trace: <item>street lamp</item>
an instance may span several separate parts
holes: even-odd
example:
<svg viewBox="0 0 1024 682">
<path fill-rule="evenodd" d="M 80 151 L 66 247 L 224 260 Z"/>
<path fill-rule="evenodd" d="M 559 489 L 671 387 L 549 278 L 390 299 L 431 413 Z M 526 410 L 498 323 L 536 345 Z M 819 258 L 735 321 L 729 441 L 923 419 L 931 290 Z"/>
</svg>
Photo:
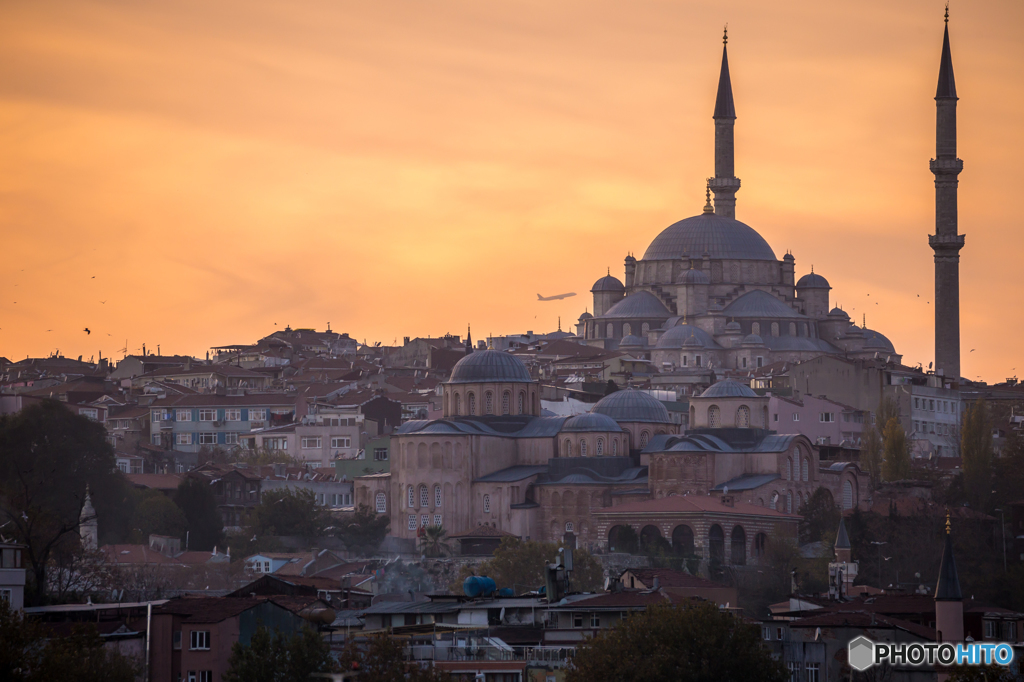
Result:
<svg viewBox="0 0 1024 682">
<path fill-rule="evenodd" d="M 870 544 L 873 545 L 878 546 L 878 583 L 880 588 L 882 587 L 881 568 L 881 546 L 889 543 L 886 542 L 871 541 Z"/>
<path fill-rule="evenodd" d="M 1004 511 L 1000 508 L 993 511 L 1001 513 L 1002 544 L 1004 563 L 1004 574 L 1007 570 L 1006 548 L 1005 531 L 1005 518 Z"/>
</svg>

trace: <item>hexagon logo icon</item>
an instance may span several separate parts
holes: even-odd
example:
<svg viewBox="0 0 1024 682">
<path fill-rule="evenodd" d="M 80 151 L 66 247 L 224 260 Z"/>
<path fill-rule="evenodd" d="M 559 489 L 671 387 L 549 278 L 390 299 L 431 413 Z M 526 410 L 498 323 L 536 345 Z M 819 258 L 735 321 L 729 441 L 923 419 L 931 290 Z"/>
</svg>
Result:
<svg viewBox="0 0 1024 682">
<path fill-rule="evenodd" d="M 874 643 L 863 636 L 858 636 L 849 643 L 848 648 L 848 659 L 852 668 L 858 671 L 863 671 L 870 667 L 874 661 Z"/>
</svg>

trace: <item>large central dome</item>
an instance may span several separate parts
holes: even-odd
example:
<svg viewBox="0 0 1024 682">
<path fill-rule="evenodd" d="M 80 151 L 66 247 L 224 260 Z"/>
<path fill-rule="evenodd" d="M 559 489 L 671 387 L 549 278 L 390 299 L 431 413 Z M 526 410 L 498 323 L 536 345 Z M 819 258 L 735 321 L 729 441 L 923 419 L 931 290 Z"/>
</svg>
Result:
<svg viewBox="0 0 1024 682">
<path fill-rule="evenodd" d="M 776 261 L 776 257 L 771 247 L 754 229 L 739 221 L 711 213 L 707 213 L 679 221 L 662 231 L 651 243 L 644 256 L 643 260 L 677 260 L 686 255 L 692 258 L 700 258 L 706 251 L 712 259 L 730 259 Z"/>
</svg>

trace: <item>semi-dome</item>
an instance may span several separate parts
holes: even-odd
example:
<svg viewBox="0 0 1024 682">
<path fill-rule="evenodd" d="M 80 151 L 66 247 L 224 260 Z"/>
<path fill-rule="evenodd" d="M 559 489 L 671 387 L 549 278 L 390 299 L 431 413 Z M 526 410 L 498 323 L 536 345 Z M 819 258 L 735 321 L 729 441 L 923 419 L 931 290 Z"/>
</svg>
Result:
<svg viewBox="0 0 1024 682">
<path fill-rule="evenodd" d="M 716 345 L 714 339 L 709 333 L 702 329 L 693 325 L 684 324 L 673 327 L 663 334 L 658 340 L 656 344 L 656 348 L 661 349 L 675 349 L 682 348 L 685 343 L 692 337 L 696 338 L 706 347 L 712 347 Z"/>
<path fill-rule="evenodd" d="M 680 278 L 680 283 L 687 284 L 709 284 L 710 280 L 706 273 L 699 269 L 690 268 L 684 271 Z"/>
<path fill-rule="evenodd" d="M 647 291 L 640 291 L 627 296 L 607 310 L 602 317 L 642 318 L 666 319 L 672 315 L 658 297 Z"/>
<path fill-rule="evenodd" d="M 750 397 L 756 398 L 760 396 L 748 386 L 733 380 L 722 380 L 712 385 L 701 394 L 700 398 Z"/>
<path fill-rule="evenodd" d="M 595 282 L 591 290 L 593 292 L 624 292 L 625 288 L 622 282 L 615 277 L 608 274 Z"/>
<path fill-rule="evenodd" d="M 633 335 L 629 335 L 622 338 L 619 343 L 619 348 L 630 347 L 642 347 L 645 345 L 644 340 L 637 336 Z"/>
<path fill-rule="evenodd" d="M 731 317 L 750 318 L 783 318 L 787 319 L 804 318 L 806 317 L 790 307 L 771 294 L 759 289 L 755 289 L 745 293 L 729 304 L 724 310 L 724 314 Z"/>
<path fill-rule="evenodd" d="M 517 357 L 507 352 L 492 350 L 474 351 L 457 362 L 452 371 L 449 383 L 496 383 L 519 382 L 533 382 L 532 378 L 524 363 Z"/>
<path fill-rule="evenodd" d="M 604 414 L 591 412 L 571 417 L 564 423 L 561 429 L 562 432 L 621 432 L 621 428 L 615 420 Z"/>
<path fill-rule="evenodd" d="M 706 253 L 713 259 L 734 259 L 776 261 L 775 254 L 767 242 L 752 228 L 737 220 L 712 213 L 707 213 L 682 220 L 663 230 L 651 243 L 644 255 L 644 260 L 677 260 L 685 255 L 700 256 Z"/>
<path fill-rule="evenodd" d="M 666 407 L 659 401 L 648 394 L 634 389 L 624 389 L 610 394 L 596 403 L 590 412 L 607 416 L 619 423 L 628 422 L 672 423 Z"/>
<path fill-rule="evenodd" d="M 812 273 L 805 275 L 798 280 L 796 287 L 798 288 L 817 288 L 832 289 L 826 279 L 820 275 L 812 272 Z"/>
<path fill-rule="evenodd" d="M 764 345 L 765 343 L 762 337 L 758 335 L 754 334 L 749 334 L 742 339 L 741 343 L 745 345 Z"/>
</svg>

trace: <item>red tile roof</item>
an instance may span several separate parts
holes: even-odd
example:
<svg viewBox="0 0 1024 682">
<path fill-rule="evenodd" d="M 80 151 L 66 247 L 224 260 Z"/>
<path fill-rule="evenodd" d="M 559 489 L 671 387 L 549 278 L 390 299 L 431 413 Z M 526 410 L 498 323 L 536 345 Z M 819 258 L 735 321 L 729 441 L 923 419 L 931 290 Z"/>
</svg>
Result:
<svg viewBox="0 0 1024 682">
<path fill-rule="evenodd" d="M 184 478 L 182 476 L 175 474 L 126 474 L 126 478 L 136 487 L 160 490 L 175 490 Z"/>
</svg>

